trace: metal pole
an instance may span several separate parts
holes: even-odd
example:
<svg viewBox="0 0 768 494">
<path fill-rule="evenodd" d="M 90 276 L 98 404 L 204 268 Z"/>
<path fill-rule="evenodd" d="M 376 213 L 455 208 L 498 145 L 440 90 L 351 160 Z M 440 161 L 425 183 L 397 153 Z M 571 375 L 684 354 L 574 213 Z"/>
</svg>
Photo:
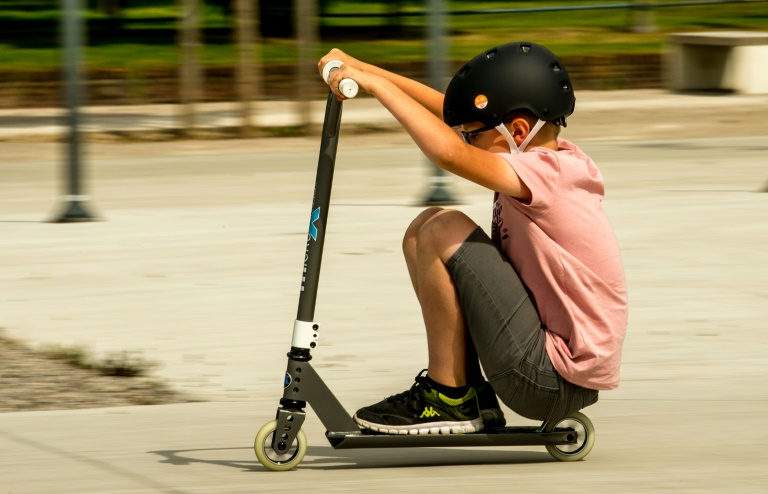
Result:
<svg viewBox="0 0 768 494">
<path fill-rule="evenodd" d="M 65 205 L 63 213 L 52 221 L 57 222 L 72 222 L 89 221 L 94 219 L 85 204 L 89 197 L 83 194 L 82 175 L 82 160 L 80 127 L 80 108 L 82 96 L 81 67 L 81 58 L 83 39 L 83 21 L 81 0 L 64 0 L 64 5 L 62 22 L 63 40 L 63 64 L 65 97 L 67 110 L 66 120 L 68 129 L 67 148 L 67 191 L 64 197 Z"/>
<path fill-rule="evenodd" d="M 429 0 L 429 81 L 432 88 L 442 92 L 446 70 L 447 53 L 445 49 L 446 29 L 445 0 Z M 431 163 L 432 175 L 429 180 L 430 190 L 424 201 L 424 205 L 439 205 L 454 204 L 458 202 L 448 188 L 449 176 L 446 171 Z"/>
</svg>

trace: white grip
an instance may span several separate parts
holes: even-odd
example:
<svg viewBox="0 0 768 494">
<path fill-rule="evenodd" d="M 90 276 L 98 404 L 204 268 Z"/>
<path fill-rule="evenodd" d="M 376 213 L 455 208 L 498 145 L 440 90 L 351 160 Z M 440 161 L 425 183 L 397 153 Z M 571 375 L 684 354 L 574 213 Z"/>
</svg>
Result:
<svg viewBox="0 0 768 494">
<path fill-rule="evenodd" d="M 346 78 L 342 80 L 339 85 L 340 92 L 349 99 L 353 98 L 358 94 L 359 86 L 354 80 Z M 325 65 L 323 69 L 323 79 L 327 84 L 329 76 L 334 70 L 338 70 L 343 64 L 343 62 L 336 60 L 332 60 Z"/>
</svg>

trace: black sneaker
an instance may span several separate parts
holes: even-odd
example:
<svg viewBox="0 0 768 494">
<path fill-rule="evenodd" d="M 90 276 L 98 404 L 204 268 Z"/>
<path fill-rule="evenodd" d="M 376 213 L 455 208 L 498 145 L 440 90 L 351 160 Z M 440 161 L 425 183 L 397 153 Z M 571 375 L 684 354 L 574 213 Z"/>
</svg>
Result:
<svg viewBox="0 0 768 494">
<path fill-rule="evenodd" d="M 489 382 L 485 381 L 481 385 L 476 388 L 480 413 L 485 428 L 502 428 L 507 424 L 502 410 L 501 409 L 494 390 Z"/>
<path fill-rule="evenodd" d="M 357 424 L 363 427 L 380 433 L 421 435 L 428 434 L 455 434 L 476 432 L 483 429 L 483 421 L 480 415 L 476 391 L 471 386 L 465 396 L 459 399 L 451 399 L 435 390 L 427 383 L 423 371 L 416 378 L 415 384 L 408 390 L 368 407 L 361 408 L 353 417 Z"/>
</svg>

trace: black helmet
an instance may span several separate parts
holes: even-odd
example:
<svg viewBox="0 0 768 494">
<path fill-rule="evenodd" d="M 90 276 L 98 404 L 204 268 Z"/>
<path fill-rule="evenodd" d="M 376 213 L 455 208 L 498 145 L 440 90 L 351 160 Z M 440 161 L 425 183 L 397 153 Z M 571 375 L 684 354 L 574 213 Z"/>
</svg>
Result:
<svg viewBox="0 0 768 494">
<path fill-rule="evenodd" d="M 502 45 L 478 55 L 464 65 L 451 80 L 445 93 L 443 109 L 444 122 L 453 127 L 466 123 L 478 121 L 488 126 L 498 126 L 510 112 L 523 109 L 531 112 L 540 119 L 565 126 L 565 118 L 574 112 L 575 98 L 570 79 L 564 67 L 553 53 L 541 45 L 527 42 L 517 42 Z"/>
</svg>

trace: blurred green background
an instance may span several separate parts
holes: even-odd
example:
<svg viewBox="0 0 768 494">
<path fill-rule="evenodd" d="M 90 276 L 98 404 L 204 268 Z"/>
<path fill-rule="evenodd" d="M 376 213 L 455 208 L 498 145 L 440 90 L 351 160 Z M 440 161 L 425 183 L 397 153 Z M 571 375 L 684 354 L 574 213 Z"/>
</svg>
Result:
<svg viewBox="0 0 768 494">
<path fill-rule="evenodd" d="M 651 25 L 641 26 L 645 13 L 636 9 L 618 9 L 449 16 L 448 55 L 457 64 L 490 47 L 512 40 L 524 40 L 542 43 L 561 56 L 581 86 L 603 89 L 630 87 L 652 87 L 659 84 L 659 70 L 667 32 L 714 30 L 768 30 L 768 2 L 754 2 L 655 8 L 650 11 Z M 107 81 L 88 90 L 92 102 L 111 100 L 115 103 L 174 101 L 172 87 L 180 56 L 178 45 L 179 0 L 82 0 L 87 7 L 87 25 L 85 61 L 89 81 Z M 363 13 L 406 14 L 425 12 L 427 0 L 318 0 L 320 16 L 317 57 L 336 46 L 359 58 L 400 70 L 416 78 L 425 77 L 424 62 L 428 55 L 426 36 L 428 16 L 340 18 L 333 14 Z M 3 106 L 42 104 L 57 78 L 61 66 L 60 31 L 60 0 L 0 0 L 0 95 Z M 207 0 L 202 3 L 200 62 L 203 66 L 206 83 L 204 100 L 230 99 L 229 83 L 238 57 L 234 39 L 233 0 Z M 273 79 L 264 97 L 279 97 L 288 93 L 288 80 L 298 55 L 292 27 L 292 2 L 288 0 L 256 0 L 260 23 L 257 62 L 273 69 L 267 71 Z M 624 4 L 632 0 L 490 1 L 446 1 L 449 10 Z M 636 67 L 638 76 L 626 76 L 631 67 Z M 656 0 L 657 5 L 674 0 Z"/>
</svg>

